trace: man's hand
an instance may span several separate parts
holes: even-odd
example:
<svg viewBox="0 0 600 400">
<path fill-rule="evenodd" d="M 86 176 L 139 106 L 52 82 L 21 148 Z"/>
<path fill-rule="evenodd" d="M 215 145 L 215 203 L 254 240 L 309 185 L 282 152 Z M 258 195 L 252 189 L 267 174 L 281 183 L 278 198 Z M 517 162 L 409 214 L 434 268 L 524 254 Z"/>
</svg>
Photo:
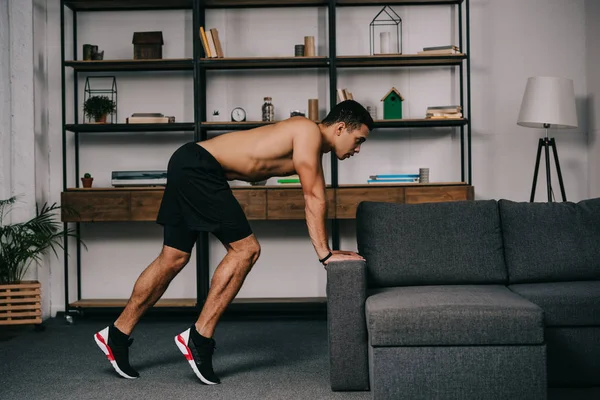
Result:
<svg viewBox="0 0 600 400">
<path fill-rule="evenodd" d="M 324 262 L 324 265 L 326 265 L 330 262 L 335 261 L 341 261 L 354 260 L 365 261 L 365 259 L 360 255 L 356 253 L 351 251 L 333 250 L 332 251 L 332 256 Z"/>
</svg>

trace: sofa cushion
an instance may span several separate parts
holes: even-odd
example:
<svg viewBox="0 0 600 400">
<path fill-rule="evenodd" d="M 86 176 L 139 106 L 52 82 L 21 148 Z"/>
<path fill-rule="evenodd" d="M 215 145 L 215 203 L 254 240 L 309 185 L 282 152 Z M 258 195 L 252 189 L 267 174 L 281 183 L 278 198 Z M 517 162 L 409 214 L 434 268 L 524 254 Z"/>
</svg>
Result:
<svg viewBox="0 0 600 400">
<path fill-rule="evenodd" d="M 569 202 L 555 203 L 519 203 L 507 200 L 499 200 L 499 206 L 504 242 L 506 263 L 508 270 L 510 283 L 522 283 L 590 280 L 600 279 L 600 198 L 586 200 L 576 203 Z"/>
<path fill-rule="evenodd" d="M 359 253 L 367 260 L 368 287 L 386 287 L 410 285 L 465 284 L 480 284 L 507 283 L 507 275 L 504 260 L 498 208 L 495 200 L 479 200 L 438 203 L 406 204 L 375 202 L 361 202 L 357 210 L 357 241 Z"/>
<path fill-rule="evenodd" d="M 374 346 L 481 345 L 542 344 L 544 337 L 543 312 L 541 308 L 501 285 L 447 285 L 443 286 L 425 286 L 386 288 L 374 289 L 366 302 L 366 316 L 370 344 Z"/>
<path fill-rule="evenodd" d="M 510 289 L 544 309 L 546 326 L 600 326 L 600 281 L 585 281 L 581 282 L 568 282 L 525 284 L 509 285 Z"/>
</svg>

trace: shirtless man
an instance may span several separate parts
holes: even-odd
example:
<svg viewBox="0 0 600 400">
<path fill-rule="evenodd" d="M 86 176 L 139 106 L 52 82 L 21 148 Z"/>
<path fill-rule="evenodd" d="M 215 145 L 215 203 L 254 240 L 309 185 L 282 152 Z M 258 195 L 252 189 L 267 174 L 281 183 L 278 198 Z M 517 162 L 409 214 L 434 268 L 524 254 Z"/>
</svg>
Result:
<svg viewBox="0 0 600 400">
<path fill-rule="evenodd" d="M 322 165 L 322 155 L 332 150 L 340 161 L 358 153 L 373 126 L 373 121 L 368 112 L 357 102 L 350 100 L 337 104 L 324 120 L 318 124 L 303 117 L 293 117 L 277 123 L 245 131 L 227 133 L 199 143 L 191 142 L 180 147 L 172 156 L 168 164 L 167 183 L 156 222 L 164 226 L 164 243 L 161 253 L 142 273 L 135 284 L 132 294 L 124 310 L 114 323 L 95 334 L 95 341 L 120 376 L 133 379 L 140 375 L 129 364 L 129 347 L 132 341 L 129 336 L 145 311 L 156 303 L 163 294 L 172 280 L 188 262 L 199 231 L 212 232 L 226 247 L 227 253 L 215 271 L 207 298 L 197 321 L 186 330 L 175 337 L 176 344 L 201 382 L 208 384 L 221 383 L 213 371 L 212 360 L 215 344 L 213 334 L 219 318 L 238 292 L 248 273 L 259 257 L 261 247 L 253 233 L 242 209 L 231 191 L 228 180 L 259 181 L 275 176 L 299 175 L 306 205 L 305 212 L 309 235 L 319 260 L 324 265 L 332 261 L 364 259 L 354 252 L 330 250 L 326 228 L 327 203 Z"/>
</svg>

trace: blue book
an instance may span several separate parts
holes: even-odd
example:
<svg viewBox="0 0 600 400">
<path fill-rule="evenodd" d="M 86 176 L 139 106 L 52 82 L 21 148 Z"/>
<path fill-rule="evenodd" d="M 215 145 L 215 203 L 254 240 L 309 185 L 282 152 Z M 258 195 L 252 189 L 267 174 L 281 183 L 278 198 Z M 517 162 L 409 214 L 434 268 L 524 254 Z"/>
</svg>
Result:
<svg viewBox="0 0 600 400">
<path fill-rule="evenodd" d="M 371 179 L 392 178 L 418 178 L 420 174 L 381 174 L 379 175 L 374 175 L 370 176 Z"/>
</svg>

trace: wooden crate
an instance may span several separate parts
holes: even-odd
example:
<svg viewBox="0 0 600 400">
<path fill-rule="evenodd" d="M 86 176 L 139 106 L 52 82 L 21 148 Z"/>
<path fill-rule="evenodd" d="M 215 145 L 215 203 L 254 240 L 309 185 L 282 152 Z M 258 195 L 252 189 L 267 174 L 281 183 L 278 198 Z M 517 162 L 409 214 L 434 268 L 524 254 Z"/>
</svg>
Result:
<svg viewBox="0 0 600 400">
<path fill-rule="evenodd" d="M 0 285 L 0 325 L 42 324 L 41 303 L 41 290 L 40 283 L 36 281 L 24 281 L 18 284 L 12 284 Z"/>
</svg>

